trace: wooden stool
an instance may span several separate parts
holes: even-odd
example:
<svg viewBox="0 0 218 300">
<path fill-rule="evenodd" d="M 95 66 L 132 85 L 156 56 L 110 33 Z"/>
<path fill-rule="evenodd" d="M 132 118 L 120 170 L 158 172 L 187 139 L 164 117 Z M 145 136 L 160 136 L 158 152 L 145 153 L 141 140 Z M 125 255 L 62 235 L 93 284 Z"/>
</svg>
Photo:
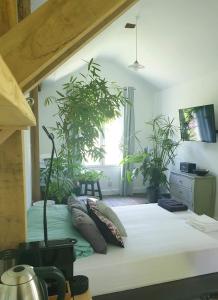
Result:
<svg viewBox="0 0 218 300">
<path fill-rule="evenodd" d="M 96 191 L 98 194 L 98 196 L 101 201 L 102 199 L 102 195 L 99 181 L 98 180 L 96 181 L 80 181 L 80 187 L 82 192 L 83 188 L 84 185 L 84 194 L 81 194 L 81 196 L 83 195 L 87 195 L 87 196 L 89 195 L 95 197 L 96 197 Z M 96 188 L 95 186 L 96 183 Z M 90 194 L 88 193 L 91 192 Z"/>
</svg>

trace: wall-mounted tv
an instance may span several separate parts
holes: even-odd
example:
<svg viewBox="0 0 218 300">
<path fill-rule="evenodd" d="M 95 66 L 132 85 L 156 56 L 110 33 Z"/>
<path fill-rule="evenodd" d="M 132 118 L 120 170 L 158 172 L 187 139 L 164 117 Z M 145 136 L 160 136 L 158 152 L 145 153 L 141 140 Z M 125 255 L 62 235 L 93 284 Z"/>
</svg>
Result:
<svg viewBox="0 0 218 300">
<path fill-rule="evenodd" d="M 212 104 L 208 105 L 193 107 L 183 109 L 179 109 L 180 128 L 181 134 L 181 139 L 184 141 L 198 141 L 210 143 L 216 143 L 216 130 L 215 126 L 214 105 Z"/>
</svg>

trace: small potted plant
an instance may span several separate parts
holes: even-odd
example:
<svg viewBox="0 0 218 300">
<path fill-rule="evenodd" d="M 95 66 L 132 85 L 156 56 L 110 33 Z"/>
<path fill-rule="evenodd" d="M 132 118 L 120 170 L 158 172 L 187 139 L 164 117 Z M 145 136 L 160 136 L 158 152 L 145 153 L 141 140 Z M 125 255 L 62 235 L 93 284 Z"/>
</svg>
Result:
<svg viewBox="0 0 218 300">
<path fill-rule="evenodd" d="M 166 173 L 170 164 L 174 164 L 174 160 L 176 155 L 176 150 L 180 142 L 175 142 L 173 139 L 177 130 L 177 128 L 173 125 L 173 121 L 168 117 L 162 115 L 155 118 L 150 122 L 145 123 L 152 127 L 152 133 L 149 138 L 151 146 L 150 151 L 146 150 L 141 151 L 132 155 L 129 155 L 124 158 L 122 162 L 124 164 L 136 164 L 132 171 L 127 172 L 127 179 L 130 181 L 140 174 L 142 174 L 144 183 L 148 182 L 147 193 L 150 202 L 156 202 L 160 195 L 161 188 L 164 191 L 169 190 L 169 184 Z"/>
<path fill-rule="evenodd" d="M 98 181 L 102 178 L 104 177 L 103 172 L 104 171 L 93 170 L 85 168 L 82 168 L 80 174 L 78 174 L 77 179 L 80 182 L 94 182 Z"/>
</svg>

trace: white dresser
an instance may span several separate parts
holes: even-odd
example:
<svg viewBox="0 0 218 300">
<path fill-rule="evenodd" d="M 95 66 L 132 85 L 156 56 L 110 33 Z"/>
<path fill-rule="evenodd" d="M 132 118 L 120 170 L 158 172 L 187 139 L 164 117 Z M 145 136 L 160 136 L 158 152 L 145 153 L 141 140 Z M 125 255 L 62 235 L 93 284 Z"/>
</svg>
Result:
<svg viewBox="0 0 218 300">
<path fill-rule="evenodd" d="M 203 176 L 199 176 L 192 174 L 173 171 L 170 174 L 170 180 L 169 178 L 170 185 L 170 189 L 171 197 L 176 199 L 181 202 L 187 205 L 189 209 L 193 210 L 196 214 L 205 214 L 209 216 L 213 217 L 214 213 L 215 202 L 216 184 L 216 180 L 215 176 L 209 175 Z"/>
</svg>

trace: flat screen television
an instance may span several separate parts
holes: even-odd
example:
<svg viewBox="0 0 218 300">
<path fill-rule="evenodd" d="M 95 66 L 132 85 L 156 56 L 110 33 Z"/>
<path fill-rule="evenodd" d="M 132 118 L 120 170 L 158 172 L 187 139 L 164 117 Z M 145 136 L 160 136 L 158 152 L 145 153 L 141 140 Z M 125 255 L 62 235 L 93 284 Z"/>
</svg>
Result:
<svg viewBox="0 0 218 300">
<path fill-rule="evenodd" d="M 216 143 L 216 130 L 215 126 L 214 105 L 212 104 L 206 105 L 181 109 L 179 109 L 180 128 L 181 134 L 181 139 L 184 141 L 198 141 L 210 143 Z"/>
</svg>

